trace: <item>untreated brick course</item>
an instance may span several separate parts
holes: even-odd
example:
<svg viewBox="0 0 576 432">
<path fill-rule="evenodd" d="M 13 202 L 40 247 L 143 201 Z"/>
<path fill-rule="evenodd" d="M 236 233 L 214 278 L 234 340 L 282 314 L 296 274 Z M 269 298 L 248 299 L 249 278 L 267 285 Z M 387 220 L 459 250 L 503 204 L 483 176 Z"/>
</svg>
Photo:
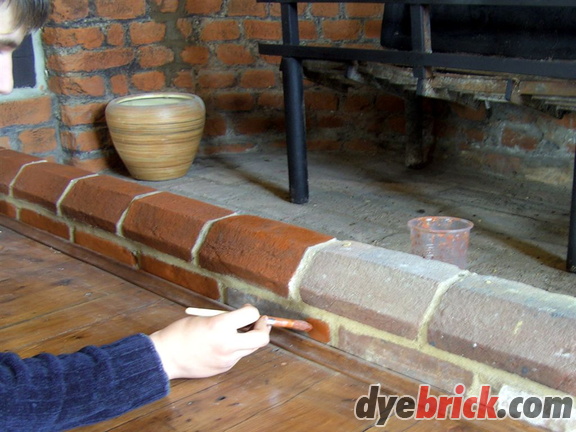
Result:
<svg viewBox="0 0 576 432">
<path fill-rule="evenodd" d="M 91 172 L 74 167 L 49 162 L 36 164 L 29 165 L 23 168 L 22 173 L 17 179 L 14 184 L 13 191 L 13 196 L 41 206 L 55 213 L 57 212 L 57 204 L 59 199 L 71 181 L 92 174 Z"/>
<path fill-rule="evenodd" d="M 288 297 L 289 283 L 299 265 L 304 254 L 309 247 L 328 241 L 332 237 L 299 227 L 251 215 L 241 215 L 224 219 L 215 223 L 211 228 L 199 252 L 199 262 L 202 267 L 215 272 L 235 276 L 241 279 L 261 285 L 282 296 Z"/>
<path fill-rule="evenodd" d="M 163 192 L 136 200 L 131 206 L 122 226 L 122 232 L 125 237 L 142 243 L 160 251 L 188 261 L 192 260 L 192 250 L 204 225 L 213 220 L 232 214 L 229 210 L 189 198 L 166 192 Z"/>
<path fill-rule="evenodd" d="M 492 277 L 470 275 L 450 288 L 444 295 L 430 323 L 428 331 L 428 342 L 435 347 L 518 375 L 570 394 L 576 394 L 576 371 L 574 367 L 574 360 L 576 345 L 576 299 L 565 295 L 554 294 L 520 283 Z"/>
<path fill-rule="evenodd" d="M 300 293 L 303 301 L 308 304 L 381 330 L 411 339 L 416 339 L 426 313 L 441 283 L 445 283 L 458 275 L 460 271 L 456 266 L 437 262 L 432 263 L 417 256 L 354 242 L 337 242 L 322 249 L 315 254 L 311 263 L 307 266 L 300 285 Z M 406 293 L 406 287 L 410 287 L 410 293 Z"/>
<path fill-rule="evenodd" d="M 0 128 L 15 125 L 33 125 L 43 123 L 51 119 L 52 113 L 52 98 L 47 96 L 6 102 L 0 104 Z"/>
<path fill-rule="evenodd" d="M 79 180 L 64 197 L 61 204 L 61 211 L 66 216 L 112 233 L 116 233 L 116 226 L 125 211 L 136 196 L 156 191 L 152 188 L 107 176 L 96 176 Z"/>
<path fill-rule="evenodd" d="M 37 128 L 26 130 L 19 134 L 18 138 L 21 144 L 21 148 L 23 152 L 28 154 L 43 153 L 54 151 L 57 149 L 58 143 L 56 137 L 56 132 L 54 128 Z"/>
<path fill-rule="evenodd" d="M 418 381 L 427 383 L 443 390 L 449 394 L 453 393 L 455 385 L 460 383 L 468 387 L 472 384 L 473 373 L 446 361 L 439 359 L 417 350 L 392 343 L 375 337 L 356 334 L 343 328 L 339 331 L 339 348 L 345 351 L 390 369 L 395 370 Z"/>
</svg>

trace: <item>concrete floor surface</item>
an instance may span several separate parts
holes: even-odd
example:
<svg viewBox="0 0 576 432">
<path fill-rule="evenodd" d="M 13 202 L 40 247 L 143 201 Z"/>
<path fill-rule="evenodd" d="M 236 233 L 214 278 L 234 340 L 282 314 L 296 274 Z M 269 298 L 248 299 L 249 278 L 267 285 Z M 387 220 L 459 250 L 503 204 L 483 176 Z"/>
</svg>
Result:
<svg viewBox="0 0 576 432">
<path fill-rule="evenodd" d="M 358 155 L 320 152 L 307 154 L 310 185 L 310 202 L 303 205 L 291 204 L 288 199 L 287 161 L 284 152 L 232 154 L 197 157 L 185 177 L 168 181 L 140 183 L 221 206 L 237 212 L 257 215 L 293 224 L 334 236 L 340 240 L 353 240 L 394 250 L 410 252 L 410 239 L 407 222 L 414 217 L 438 215 L 461 217 L 473 221 L 468 258 L 468 270 L 479 274 L 496 276 L 525 283 L 548 291 L 576 295 L 576 275 L 565 271 L 570 199 L 570 191 L 510 178 L 501 179 L 465 170 L 460 171 L 434 164 L 421 170 L 406 169 L 400 158 L 384 153 Z"/>
</svg>

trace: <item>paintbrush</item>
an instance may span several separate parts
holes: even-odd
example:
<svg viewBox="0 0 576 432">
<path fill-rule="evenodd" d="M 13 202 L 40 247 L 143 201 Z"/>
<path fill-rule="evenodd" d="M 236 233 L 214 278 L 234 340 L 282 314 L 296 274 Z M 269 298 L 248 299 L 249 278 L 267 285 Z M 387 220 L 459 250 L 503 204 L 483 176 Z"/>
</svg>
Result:
<svg viewBox="0 0 576 432">
<path fill-rule="evenodd" d="M 274 327 L 290 328 L 290 329 L 307 332 L 311 331 L 313 327 L 310 323 L 302 320 L 296 320 L 292 319 L 267 316 L 267 324 Z M 227 312 L 227 311 L 211 309 L 197 308 L 190 307 L 185 310 L 186 314 L 205 317 L 209 317 L 218 315 Z"/>
</svg>

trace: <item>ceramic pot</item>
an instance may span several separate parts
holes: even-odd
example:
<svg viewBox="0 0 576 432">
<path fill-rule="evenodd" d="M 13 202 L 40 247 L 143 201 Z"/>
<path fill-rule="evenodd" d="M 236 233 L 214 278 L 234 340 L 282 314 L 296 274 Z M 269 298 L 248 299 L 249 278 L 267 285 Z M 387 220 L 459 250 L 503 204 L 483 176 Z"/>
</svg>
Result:
<svg viewBox="0 0 576 432">
<path fill-rule="evenodd" d="M 151 93 L 121 97 L 113 100 L 107 106 L 105 112 L 106 120 L 114 146 L 131 175 L 136 179 L 157 181 L 183 177 L 190 167 L 196 155 L 202 135 L 205 121 L 205 107 L 201 98 L 191 93 Z"/>
</svg>

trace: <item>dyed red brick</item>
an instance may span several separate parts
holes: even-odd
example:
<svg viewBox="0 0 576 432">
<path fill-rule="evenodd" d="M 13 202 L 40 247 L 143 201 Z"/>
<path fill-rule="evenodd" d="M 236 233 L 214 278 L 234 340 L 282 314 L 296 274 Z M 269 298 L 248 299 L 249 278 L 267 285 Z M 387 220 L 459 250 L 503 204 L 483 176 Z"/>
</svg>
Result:
<svg viewBox="0 0 576 432">
<path fill-rule="evenodd" d="M 7 202 L 6 200 L 0 199 L 0 214 L 2 214 L 10 218 L 15 219 L 17 214 L 16 211 L 16 207 L 12 204 Z"/>
<path fill-rule="evenodd" d="M 428 328 L 428 343 L 436 348 L 486 364 L 496 369 L 501 369 L 558 390 L 571 394 L 576 394 L 576 371 L 574 366 L 576 323 L 576 298 L 564 295 L 554 294 L 520 283 L 492 277 L 471 275 L 449 287 L 436 309 Z"/>
<path fill-rule="evenodd" d="M 44 231 L 48 232 L 62 238 L 69 239 L 69 228 L 65 223 L 58 219 L 47 216 L 28 209 L 21 209 L 20 211 L 19 220 L 22 222 Z"/>
<path fill-rule="evenodd" d="M 57 210 L 57 204 L 64 191 L 71 181 L 92 174 L 88 171 L 73 167 L 49 162 L 34 164 L 24 167 L 21 174 L 14 183 L 13 192 L 14 197 L 25 200 L 29 202 L 37 204 L 55 213 Z"/>
<path fill-rule="evenodd" d="M 202 267 L 215 272 L 234 276 L 263 286 L 284 297 L 288 295 L 288 285 L 307 249 L 312 246 L 328 241 L 332 237 L 299 227 L 255 216 L 243 215 L 224 219 L 215 223 L 211 228 L 199 252 L 199 262 Z"/>
<path fill-rule="evenodd" d="M 189 198 L 166 192 L 162 192 L 134 201 L 129 210 L 122 227 L 122 232 L 125 237 L 142 243 L 155 249 L 188 261 L 192 260 L 192 250 L 203 227 L 210 221 L 232 214 L 229 210 Z"/>
<path fill-rule="evenodd" d="M 79 245 L 93 251 L 111 258 L 116 261 L 135 267 L 137 263 L 135 253 L 129 249 L 114 242 L 103 238 L 88 232 L 81 229 L 76 229 L 74 235 L 74 242 Z"/>
<path fill-rule="evenodd" d="M 176 266 L 147 255 L 141 255 L 140 265 L 142 269 L 161 278 L 181 286 L 211 299 L 219 299 L 220 295 L 217 281 L 215 279 L 201 275 L 191 270 Z"/>
<path fill-rule="evenodd" d="M 468 387 L 473 383 L 473 373 L 446 361 L 414 349 L 395 344 L 391 342 L 370 336 L 356 334 L 343 328 L 339 331 L 339 340 L 338 347 L 342 350 L 419 381 L 427 383 L 441 389 L 447 393 L 452 393 L 455 385 L 461 383 Z"/>
<path fill-rule="evenodd" d="M 44 161 L 42 159 L 29 155 L 7 149 L 2 149 L 0 152 L 0 193 L 8 194 L 10 185 L 22 167 L 28 163 Z"/>
<path fill-rule="evenodd" d="M 84 223 L 115 233 L 117 223 L 134 198 L 139 195 L 156 191 L 154 189 L 135 183 L 107 176 L 97 176 L 79 180 L 64 197 L 61 204 L 61 210 L 63 215 Z"/>
<path fill-rule="evenodd" d="M 308 318 L 305 320 L 313 326 L 311 331 L 307 333 L 309 337 L 320 342 L 325 343 L 329 343 L 331 340 L 331 333 L 329 324 L 324 321 L 318 319 L 312 318 Z"/>
</svg>

